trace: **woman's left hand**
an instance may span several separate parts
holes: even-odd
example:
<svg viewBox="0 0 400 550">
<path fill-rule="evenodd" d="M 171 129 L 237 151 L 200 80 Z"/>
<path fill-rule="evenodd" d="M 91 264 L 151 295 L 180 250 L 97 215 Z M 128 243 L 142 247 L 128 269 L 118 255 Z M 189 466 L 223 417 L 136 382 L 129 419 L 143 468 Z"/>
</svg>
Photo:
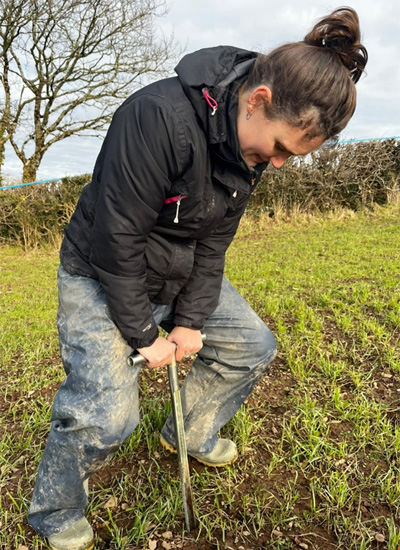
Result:
<svg viewBox="0 0 400 550">
<path fill-rule="evenodd" d="M 170 333 L 167 338 L 168 341 L 175 343 L 177 347 L 176 352 L 176 360 L 178 361 L 182 360 L 185 355 L 189 355 L 197 353 L 203 346 L 202 337 L 201 331 L 183 327 L 176 326 Z"/>
</svg>

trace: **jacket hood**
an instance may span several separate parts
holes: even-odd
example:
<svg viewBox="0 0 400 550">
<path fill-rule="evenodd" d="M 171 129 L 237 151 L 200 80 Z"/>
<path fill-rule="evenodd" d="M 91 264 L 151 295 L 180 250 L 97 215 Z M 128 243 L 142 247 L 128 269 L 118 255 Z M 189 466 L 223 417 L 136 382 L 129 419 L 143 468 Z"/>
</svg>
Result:
<svg viewBox="0 0 400 550">
<path fill-rule="evenodd" d="M 185 93 L 191 102 L 202 123 L 210 144 L 213 155 L 226 163 L 230 163 L 230 167 L 224 166 L 224 172 L 230 171 L 234 174 L 238 169 L 242 172 L 246 173 L 251 182 L 258 181 L 266 164 L 258 165 L 255 170 L 247 166 L 241 155 L 237 135 L 237 116 L 239 88 L 244 82 L 258 54 L 255 52 L 229 46 L 219 46 L 200 50 L 184 56 L 175 69 Z"/>
<path fill-rule="evenodd" d="M 183 88 L 201 119 L 205 122 L 212 111 L 207 103 L 203 94 L 205 88 L 218 103 L 226 101 L 226 96 L 230 86 L 239 80 L 239 85 L 244 81 L 258 53 L 227 46 L 219 46 L 211 48 L 206 48 L 184 56 L 175 69 Z"/>
</svg>

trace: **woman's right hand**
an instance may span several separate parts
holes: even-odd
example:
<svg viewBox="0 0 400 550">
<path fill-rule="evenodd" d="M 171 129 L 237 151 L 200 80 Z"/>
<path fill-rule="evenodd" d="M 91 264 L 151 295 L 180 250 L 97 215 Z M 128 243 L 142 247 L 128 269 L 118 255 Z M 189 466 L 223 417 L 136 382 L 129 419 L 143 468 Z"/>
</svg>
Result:
<svg viewBox="0 0 400 550">
<path fill-rule="evenodd" d="M 147 365 L 151 368 L 159 368 L 164 366 L 170 363 L 175 356 L 176 346 L 175 344 L 170 342 L 164 338 L 158 337 L 155 341 L 151 346 L 138 349 L 137 350 L 147 361 Z"/>
</svg>

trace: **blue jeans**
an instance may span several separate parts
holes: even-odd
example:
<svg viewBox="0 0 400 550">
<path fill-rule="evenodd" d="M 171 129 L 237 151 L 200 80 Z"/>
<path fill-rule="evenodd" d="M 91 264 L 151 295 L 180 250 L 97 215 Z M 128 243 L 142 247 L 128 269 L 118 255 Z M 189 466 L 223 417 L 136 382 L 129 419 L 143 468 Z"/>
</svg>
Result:
<svg viewBox="0 0 400 550">
<path fill-rule="evenodd" d="M 113 322 L 107 304 L 104 292 L 98 281 L 90 278 L 69 275 L 61 266 L 58 273 L 59 296 L 58 326 L 63 364 L 67 376 L 57 392 L 53 405 L 50 434 L 41 462 L 29 512 L 29 523 L 42 535 L 47 537 L 66 529 L 83 517 L 88 500 L 84 485 L 85 480 L 102 466 L 110 455 L 133 431 L 139 423 L 138 388 L 139 367 L 129 367 L 126 360 L 132 351 Z M 218 432 L 235 414 L 276 355 L 276 343 L 272 333 L 246 302 L 228 282 L 224 279 L 218 307 L 206 322 L 204 329 L 207 339 L 187 375 L 181 391 L 188 452 L 211 452 L 217 443 Z M 167 329 L 172 327 L 174 304 L 168 306 L 153 304 L 153 314 L 156 322 Z M 173 420 L 170 415 L 162 431 L 164 438 L 174 444 Z"/>
</svg>

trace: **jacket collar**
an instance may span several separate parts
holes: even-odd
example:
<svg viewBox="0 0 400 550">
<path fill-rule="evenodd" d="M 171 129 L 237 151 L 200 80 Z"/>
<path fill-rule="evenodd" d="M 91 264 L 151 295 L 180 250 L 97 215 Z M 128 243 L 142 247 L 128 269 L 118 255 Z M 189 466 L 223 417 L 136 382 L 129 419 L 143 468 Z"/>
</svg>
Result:
<svg viewBox="0 0 400 550">
<path fill-rule="evenodd" d="M 237 134 L 237 117 L 239 88 L 246 79 L 257 53 L 228 46 L 220 46 L 213 48 L 208 48 L 186 55 L 180 62 L 175 69 L 185 92 L 199 117 L 209 143 L 211 156 L 213 161 L 213 175 L 226 186 L 248 192 L 249 186 L 257 183 L 267 164 L 260 164 L 254 169 L 247 166 L 241 155 Z"/>
</svg>

